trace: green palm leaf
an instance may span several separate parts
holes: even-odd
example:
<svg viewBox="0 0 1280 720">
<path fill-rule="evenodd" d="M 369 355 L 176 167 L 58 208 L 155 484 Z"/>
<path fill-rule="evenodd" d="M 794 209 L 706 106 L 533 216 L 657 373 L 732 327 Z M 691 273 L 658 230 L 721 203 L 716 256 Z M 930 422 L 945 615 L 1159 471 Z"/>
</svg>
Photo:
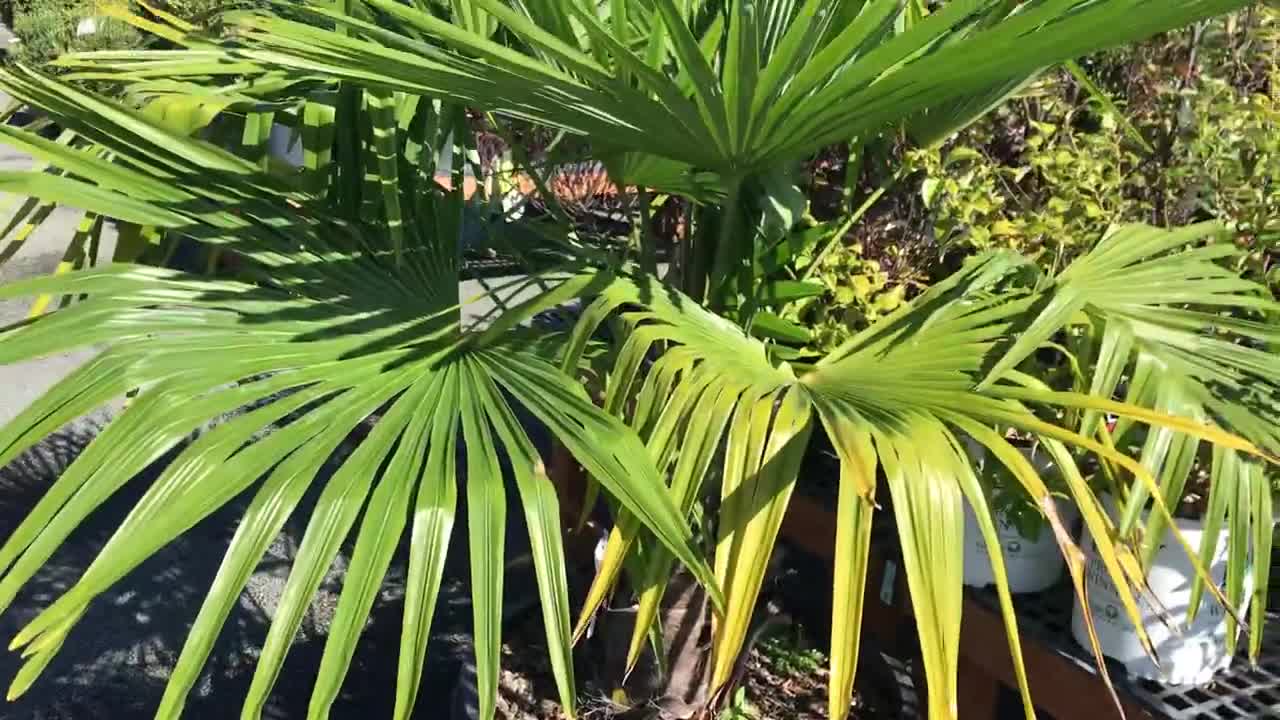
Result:
<svg viewBox="0 0 1280 720">
<path fill-rule="evenodd" d="M 658 190 L 682 191 L 695 168 L 732 178 L 807 156 L 827 144 L 872 134 L 904 120 L 926 139 L 941 137 L 976 116 L 1041 70 L 1098 49 L 1124 43 L 1246 5 L 1248 0 L 1042 0 L 1024 3 L 955 0 L 920 18 L 914 4 L 893 0 L 809 0 L 798 7 L 794 0 L 706 5 L 686 13 L 668 0 L 611 14 L 612 3 L 473 1 L 455 9 L 455 23 L 426 8 L 385 0 L 365 0 L 344 13 L 325 3 L 293 3 L 290 8 L 337 26 L 335 30 L 258 13 L 231 13 L 224 20 L 238 29 L 237 46 L 218 52 L 203 45 L 178 53 L 125 54 L 91 53 L 61 60 L 84 77 L 142 83 L 161 76 L 181 93 L 179 79 L 242 76 L 276 87 L 319 77 L 413 94 L 432 95 L 590 136 L 603 150 L 661 156 L 684 171 L 644 176 Z M 500 44 L 493 31 L 499 27 L 517 42 Z M 650 44 L 634 47 L 633 37 L 650 37 Z M 242 81 L 228 89 L 254 88 Z"/>
<path fill-rule="evenodd" d="M 796 472 L 786 446 L 770 439 L 779 432 L 786 437 L 801 405 L 815 408 L 842 457 L 841 498 L 837 552 L 848 561 L 848 572 L 838 581 L 833 622 L 833 688 L 851 688 L 865 548 L 877 463 L 885 466 L 929 675 L 933 716 L 953 717 L 960 600 L 960 504 L 967 498 L 983 526 L 990 524 L 989 510 L 955 435 L 962 432 L 988 448 L 1041 505 L 1067 555 L 1078 558 L 1081 553 L 1058 516 L 1047 487 L 1021 453 L 990 426 L 1012 426 L 1043 439 L 1064 469 L 1070 493 L 1095 537 L 1114 538 L 1116 530 L 1063 441 L 1141 474 L 1143 466 L 1084 436 L 1040 420 L 1023 402 L 1100 407 L 1083 396 L 999 383 L 984 393 L 976 386 L 1012 344 L 1013 333 L 1052 300 L 1053 290 L 1009 290 L 1025 268 L 1016 257 L 993 255 L 982 258 L 858 336 L 799 378 L 768 361 L 765 345 L 676 292 L 641 277 L 618 279 L 602 294 L 578 333 L 589 333 L 609 307 L 617 307 L 628 331 L 607 395 L 638 397 L 634 413 L 617 401 L 605 404 L 648 438 L 660 468 L 672 467 L 673 492 L 705 493 L 686 473 L 710 438 L 726 432 L 715 573 L 725 592 L 725 610 L 713 653 L 713 684 L 727 682 L 772 544 L 773 521 L 786 506 Z M 1108 411 L 1121 412 L 1183 442 L 1207 441 L 1257 454 L 1257 447 L 1189 417 L 1146 411 L 1140 405 L 1107 402 Z M 1117 583 L 1129 617 L 1138 618 L 1137 589 L 1142 587 L 1136 546 L 1100 539 L 1105 572 Z M 630 647 L 633 662 L 661 599 L 666 567 L 653 557 L 638 583 L 642 618 Z M 996 571 L 1013 657 L 1022 657 L 1003 569 L 996 560 Z M 605 553 L 619 568 L 632 543 L 623 518 Z M 692 456 L 675 459 L 661 452 L 672 430 L 683 433 Z M 638 362 L 659 339 L 669 345 L 643 376 Z M 833 689 L 831 713 L 835 718 L 847 711 L 848 694 Z M 598 575 L 591 598 L 602 598 L 617 573 Z M 1030 709 L 1025 676 L 1019 666 L 1020 685 Z M 653 406 L 651 397 L 671 398 L 665 406 Z M 1154 485 L 1153 470 L 1146 470 L 1144 484 Z"/>
<path fill-rule="evenodd" d="M 458 226 L 461 197 L 442 193 L 401 208 L 415 213 L 400 245 L 375 225 L 360 227 L 326 216 L 321 199 L 282 185 L 245 160 L 155 125 L 123 107 L 30 73 L 4 76 L 11 90 L 44 101 L 72 127 L 111 148 L 113 163 L 57 147 L 39 147 L 50 163 L 75 166 L 75 179 L 34 173 L 9 175 L 11 186 L 29 194 L 87 205 L 118 203 L 145 222 L 237 252 L 251 270 L 246 280 L 213 280 L 160 269 L 121 265 L 15 283 L 0 290 L 3 299 L 46 292 L 84 297 L 67 308 L 0 331 L 0 361 L 15 362 L 90 344 L 106 345 L 100 357 L 62 382 L 0 432 L 0 462 L 7 461 L 62 424 L 134 388 L 139 394 L 68 469 L 0 549 L 0 604 L 4 605 L 93 510 L 146 466 L 206 424 L 228 417 L 180 452 L 129 515 L 82 578 L 21 631 L 15 641 L 29 657 L 10 692 L 19 695 L 45 667 L 90 602 L 133 567 L 245 489 L 258 489 L 194 626 L 162 705 L 162 716 L 176 716 L 232 604 L 276 531 L 342 443 L 358 443 L 320 492 L 255 674 L 243 714 L 256 718 L 268 696 L 307 605 L 340 546 L 364 514 L 312 701 L 311 714 L 322 717 L 333 700 L 401 529 L 414 518 L 398 707 L 404 717 L 412 706 L 454 505 L 455 470 L 451 457 L 460 437 L 466 449 L 476 595 L 477 640 L 483 704 L 491 709 L 496 691 L 502 519 L 492 503 L 502 495 L 499 457 L 508 457 L 526 507 L 555 672 L 566 708 L 573 706 L 566 589 L 555 492 L 509 402 L 513 397 L 548 425 L 618 503 L 710 586 L 710 573 L 689 545 L 689 531 L 633 432 L 592 405 L 576 383 L 502 333 L 467 334 L 459 328 L 457 236 L 433 231 Z M 364 440 L 352 439 L 357 424 L 377 420 Z"/>
<path fill-rule="evenodd" d="M 1222 236 L 1222 229 L 1211 222 L 1170 232 L 1135 226 L 1118 230 L 1051 281 L 1043 308 L 992 370 L 992 376 L 1018 363 L 1074 315 L 1087 319 L 1086 331 L 1097 350 L 1087 391 L 1096 398 L 1111 399 L 1124 375 L 1128 377 L 1125 401 L 1168 414 L 1212 422 L 1249 440 L 1273 456 L 1280 454 L 1280 361 L 1264 348 L 1277 339 L 1276 329 L 1258 319 L 1280 308 L 1264 288 L 1240 278 L 1226 266 L 1239 252 L 1230 242 L 1212 242 Z M 1259 465 L 1236 461 L 1236 453 L 1218 448 L 1213 453 L 1210 509 L 1205 522 L 1215 530 L 1206 536 L 1215 539 L 1224 517 L 1231 517 L 1233 545 L 1229 548 L 1228 608 L 1240 606 L 1247 550 L 1243 540 L 1257 531 L 1256 522 L 1270 527 L 1269 504 L 1251 501 L 1269 494 Z M 1163 429 L 1150 431 L 1142 442 L 1142 467 L 1158 478 L 1158 504 L 1171 507 L 1182 498 L 1200 443 L 1196 438 Z M 1154 491 L 1137 480 L 1130 489 L 1117 526 L 1122 535 L 1133 533 Z M 1141 560 L 1148 565 L 1169 526 L 1163 513 L 1153 512 L 1141 525 Z M 1084 435 L 1099 433 L 1099 409 L 1085 409 L 1078 422 Z M 1124 418 L 1117 425 L 1113 442 L 1122 444 L 1134 426 Z M 1270 561 L 1254 553 L 1253 576 L 1266 577 Z M 1206 584 L 1199 576 L 1193 583 L 1194 615 Z M 1255 625 L 1266 615 L 1265 599 L 1250 606 Z M 1211 558 L 1213 541 L 1199 551 L 1202 562 Z"/>
<path fill-rule="evenodd" d="M 378 14 L 378 24 L 314 5 L 304 10 L 339 23 L 341 33 L 252 13 L 228 17 L 250 41 L 247 49 L 232 52 L 228 59 L 272 72 L 311 73 L 412 93 L 439 95 L 589 135 L 621 149 L 657 154 L 690 165 L 734 173 L 805 155 L 828 143 L 869 133 L 919 112 L 986 91 L 993 99 L 1043 68 L 1089 52 L 1240 7 L 1246 0 L 1045 0 L 1029 3 L 953 1 L 895 34 L 893 24 L 905 10 L 899 0 L 846 3 L 808 2 L 794 13 L 785 9 L 792 3 L 727 3 L 724 41 L 705 44 L 673 2 L 656 2 L 653 12 L 637 11 L 637 22 L 670 41 L 666 51 L 651 45 L 647 56 L 626 46 L 627 22 L 605 24 L 586 6 L 568 2 L 554 12 L 523 13 L 497 0 L 477 0 L 473 5 L 528 46 L 507 47 L 493 41 L 489 26 L 478 30 L 390 0 L 369 0 L 363 5 Z M 582 21 L 586 34 L 570 43 L 563 28 L 566 15 Z M 825 32 L 832 18 L 845 14 L 844 4 L 855 10 L 851 22 L 839 32 Z M 610 68 L 624 68 L 640 85 L 620 82 Z M 103 67 L 102 56 L 73 61 Z M 648 71 L 674 65 L 675 76 Z M 766 33 L 755 30 L 761 16 L 770 24 Z M 137 72 L 136 66 L 118 65 L 115 70 Z M 656 147 L 649 138 L 661 135 L 666 141 Z"/>
</svg>

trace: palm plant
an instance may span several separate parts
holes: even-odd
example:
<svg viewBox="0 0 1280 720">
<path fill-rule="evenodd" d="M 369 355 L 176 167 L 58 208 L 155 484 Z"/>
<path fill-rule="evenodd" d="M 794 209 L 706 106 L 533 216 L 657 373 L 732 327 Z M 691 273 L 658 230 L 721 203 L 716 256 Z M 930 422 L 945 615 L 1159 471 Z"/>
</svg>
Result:
<svg viewBox="0 0 1280 720">
<path fill-rule="evenodd" d="M 364 511 L 310 711 L 322 718 L 333 701 L 394 546 L 411 518 L 411 555 L 395 716 L 411 714 L 459 477 L 466 474 L 481 715 L 492 716 L 497 686 L 503 513 L 500 456 L 509 458 L 530 530 L 553 669 L 566 711 L 575 708 L 570 643 L 625 573 L 639 600 L 629 665 L 643 652 L 676 562 L 691 571 L 715 606 L 709 694 L 713 706 L 728 688 L 809 436 L 820 427 L 840 455 L 830 715 L 846 717 L 854 683 L 871 522 L 880 484 L 887 486 L 919 627 L 931 718 L 955 717 L 964 502 L 993 545 L 993 519 L 958 435 L 969 435 L 1011 472 L 1044 511 L 1081 590 L 1084 560 L 1043 481 L 996 427 L 1037 436 L 1054 456 L 1129 615 L 1136 619 L 1145 552 L 1136 514 L 1154 496 L 1152 523 L 1167 522 L 1187 448 L 1209 441 L 1229 467 L 1280 454 L 1280 365 L 1259 346 L 1277 341 L 1275 329 L 1246 317 L 1276 303 L 1219 264 L 1234 252 L 1216 227 L 1122 229 L 1054 278 L 1014 254 L 985 255 L 817 361 L 794 350 L 805 334 L 768 310 L 803 288 L 781 288 L 769 275 L 799 212 L 789 166 L 825 145 L 902 127 L 925 143 L 960 127 L 1048 65 L 1247 4 L 1242 0 L 853 1 L 687 3 L 429 2 L 349 1 L 226 16 L 233 38 L 176 51 L 86 54 L 63 60 L 83 77 L 127 83 L 132 95 L 184 116 L 245 110 L 245 137 L 271 123 L 263 98 L 296 108 L 308 157 L 300 176 L 282 176 L 174 128 L 170 117 L 127 107 L 24 69 L 4 74 L 3 88 L 93 144 L 90 152 L 11 129 L 5 136 L 64 172 L 0 174 L 0 187 L 210 244 L 244 259 L 240 278 L 216 279 L 127 264 L 10 285 L 0 296 L 43 293 L 76 299 L 59 312 L 3 330 L 4 363 L 100 342 L 108 348 L 0 431 L 2 463 L 74 417 L 132 389 L 139 395 L 74 464 L 0 550 L 0 606 L 7 605 L 76 525 L 131 477 L 208 421 L 241 410 L 182 450 L 80 580 L 15 638 L 28 658 L 10 693 L 22 693 L 49 663 L 89 602 L 151 553 L 244 489 L 256 493 L 180 657 L 158 715 L 176 716 L 247 576 L 324 462 L 366 416 L 379 421 L 322 491 L 255 674 L 243 715 L 257 717 L 322 574 Z M 478 329 L 460 326 L 457 245 L 463 199 L 433 183 L 439 148 L 465 136 L 464 105 L 585 136 L 617 184 L 684 196 L 698 206 L 664 283 L 649 244 L 632 260 L 590 250 L 561 222 L 537 226 L 565 263 L 535 275 L 548 289 Z M 602 565 L 571 633 L 555 489 L 509 405 L 513 399 L 544 421 L 603 489 L 615 519 Z M 1018 369 L 1026 357 L 1062 330 L 1082 338 L 1080 387 L 1055 391 Z M 1223 490 L 1218 504 L 1269 548 L 1270 497 L 1256 472 Z M 619 329 L 600 409 L 574 380 L 585 349 L 602 322 Z M 1114 523 L 1080 470 L 1086 453 L 1132 483 L 1127 514 Z M 578 297 L 588 301 L 574 332 L 551 342 L 519 326 L 536 311 Z M 1140 462 L 1121 453 L 1098 417 L 1106 411 L 1153 428 Z M 1028 717 L 1034 715 L 1000 556 L 991 559 Z M 718 500 L 709 558 L 697 548 L 686 518 L 709 496 Z M 453 457 L 465 445 L 464 474 Z"/>
<path fill-rule="evenodd" d="M 96 266 L 104 262 L 140 262 L 169 265 L 177 249 L 178 239 L 165 236 L 158 228 L 138 225 L 110 215 L 99 215 L 74 206 L 32 196 L 18 196 L 5 206 L 6 219 L 0 230 L 0 266 L 21 254 L 26 243 L 61 207 L 80 212 L 77 231 L 70 239 L 53 273 L 58 274 Z M 186 134 L 204 132 L 222 109 L 272 107 L 267 99 L 272 87 L 258 77 L 251 90 L 231 83 L 221 88 L 220 103 L 191 103 L 180 97 L 134 98 L 142 111 L 168 128 Z M 157 7 L 145 6 L 153 18 L 137 17 L 124 6 L 102 4 L 96 11 L 117 25 L 129 24 L 148 35 L 181 47 L 196 48 L 209 45 L 197 26 Z M 7 132 L 26 116 L 31 118 L 20 126 L 28 133 L 55 138 L 57 142 L 85 153 L 106 153 L 105 149 L 67 127 L 57 125 L 51 118 L 21 101 L 10 97 L 0 116 Z M 270 129 L 271 112 L 248 112 L 237 140 L 245 154 L 256 159 L 264 157 L 266 134 Z M 55 298 L 43 294 L 33 301 L 28 315 L 35 317 L 47 311 Z M 109 258 L 105 252 L 104 231 L 113 224 L 118 236 Z M 66 175 L 64 169 L 39 162 L 33 169 L 53 175 Z M 21 138 L 10 135 L 11 141 L 22 147 Z"/>
</svg>

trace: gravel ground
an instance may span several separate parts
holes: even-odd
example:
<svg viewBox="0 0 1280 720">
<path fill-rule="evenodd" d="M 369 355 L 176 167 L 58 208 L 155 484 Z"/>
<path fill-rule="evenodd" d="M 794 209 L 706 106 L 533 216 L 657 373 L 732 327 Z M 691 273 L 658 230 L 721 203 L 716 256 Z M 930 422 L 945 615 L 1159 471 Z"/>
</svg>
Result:
<svg viewBox="0 0 1280 720">
<path fill-rule="evenodd" d="M 158 704 L 166 681 L 243 508 L 243 498 L 194 527 L 96 599 L 49 668 L 28 694 L 12 704 L 0 706 L 0 717 L 69 720 L 149 716 Z M 305 506 L 275 541 L 230 616 L 200 682 L 188 702 L 184 717 L 218 719 L 237 715 L 305 523 Z M 388 717 L 392 709 L 405 560 L 402 548 L 364 633 L 342 695 L 331 716 L 336 718 Z M 12 607 L 0 619 L 0 636 L 10 637 L 79 576 L 157 472 L 158 467 L 131 482 L 81 526 L 27 586 Z M 303 718 L 339 589 L 345 552 L 313 603 L 263 717 L 270 718 Z M 467 651 L 468 595 L 465 583 L 465 547 L 454 547 L 438 611 L 430 665 L 424 681 L 419 717 L 435 717 L 431 697 L 448 697 L 460 662 Z M 7 535 L 44 490 L 93 435 L 90 420 L 57 434 L 0 472 L 0 534 Z M 21 665 L 16 654 L 0 654 L 0 678 L 10 679 Z"/>
</svg>

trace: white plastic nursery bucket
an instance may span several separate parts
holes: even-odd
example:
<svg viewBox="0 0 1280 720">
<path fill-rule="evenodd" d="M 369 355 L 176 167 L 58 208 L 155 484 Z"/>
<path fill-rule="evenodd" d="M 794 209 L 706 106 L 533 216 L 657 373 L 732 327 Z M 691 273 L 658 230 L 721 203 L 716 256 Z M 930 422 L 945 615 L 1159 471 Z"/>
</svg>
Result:
<svg viewBox="0 0 1280 720">
<path fill-rule="evenodd" d="M 1086 558 L 1086 582 L 1091 615 L 1103 654 L 1122 663 L 1131 675 L 1171 685 L 1204 684 L 1231 664 L 1233 658 L 1226 652 L 1227 630 L 1227 613 L 1211 592 L 1205 591 L 1195 620 L 1188 628 L 1186 621 L 1195 573 L 1190 560 L 1171 532 L 1167 531 L 1147 577 L 1155 602 L 1144 594 L 1137 596 L 1144 627 L 1160 660 L 1159 668 L 1143 649 L 1135 629 L 1125 613 L 1114 585 L 1103 567 L 1092 538 L 1086 536 L 1083 547 Z M 1228 533 L 1225 527 L 1219 534 L 1209 571 L 1218 587 L 1224 587 L 1227 564 Z M 1201 520 L 1176 519 L 1177 527 L 1191 546 L 1198 550 L 1205 535 Z M 1075 639 L 1086 649 L 1091 647 L 1081 605 L 1078 597 L 1073 607 L 1072 632 Z M 1246 614 L 1253 585 L 1251 568 L 1244 579 L 1244 601 L 1236 613 L 1242 617 Z M 1160 616 L 1161 606 L 1167 613 L 1163 622 Z"/>
<path fill-rule="evenodd" d="M 1065 563 L 1052 531 L 1046 520 L 1038 537 L 1034 540 L 1025 536 L 999 513 L 993 516 L 1005 564 L 1009 588 L 1012 593 L 1033 593 L 1045 590 L 1057 583 L 1064 571 Z M 965 504 L 964 584 L 975 587 L 984 587 L 995 583 L 986 543 L 981 533 L 972 509 Z M 1058 502 L 1058 510 L 1063 522 L 1069 527 L 1075 522 L 1076 514 L 1073 506 Z"/>
<path fill-rule="evenodd" d="M 1023 535 L 1003 514 L 995 513 L 993 517 L 1005 564 L 1010 592 L 1016 593 L 1032 593 L 1042 591 L 1054 585 L 1063 574 L 1065 563 L 1051 529 L 1046 520 L 1038 537 L 1033 540 Z M 964 584 L 975 587 L 984 587 L 995 583 L 987 546 L 971 507 L 965 502 L 964 562 L 963 577 Z M 1054 466 L 1045 452 L 1021 447 L 1023 453 L 1042 475 L 1052 470 Z M 1057 502 L 1059 514 L 1066 527 L 1072 527 L 1077 519 L 1074 507 L 1064 502 Z M 969 443 L 972 456 L 982 459 L 985 455 L 985 450 L 973 443 Z"/>
<path fill-rule="evenodd" d="M 295 168 L 302 167 L 304 160 L 304 151 L 300 136 L 294 129 L 287 125 L 276 123 L 271 128 L 267 142 L 268 153 L 273 157 L 282 161 L 291 167 Z"/>
</svg>

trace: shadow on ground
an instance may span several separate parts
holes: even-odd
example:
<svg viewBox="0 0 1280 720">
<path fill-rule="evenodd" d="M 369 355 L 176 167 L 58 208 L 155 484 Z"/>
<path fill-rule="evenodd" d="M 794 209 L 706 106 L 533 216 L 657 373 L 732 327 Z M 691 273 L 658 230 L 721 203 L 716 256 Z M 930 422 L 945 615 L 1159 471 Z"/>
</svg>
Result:
<svg viewBox="0 0 1280 720">
<path fill-rule="evenodd" d="M 0 718 L 54 720 L 151 717 L 158 705 L 168 677 L 247 501 L 248 494 L 218 511 L 133 571 L 92 604 L 59 653 L 34 686 L 21 699 L 0 706 Z M 274 609 L 310 511 L 305 500 L 267 554 L 227 622 L 201 678 L 190 697 L 183 717 L 219 719 L 237 717 Z M 403 541 L 361 640 L 331 718 L 390 718 L 394 702 L 407 548 Z M 39 572 L 0 619 L 0 637 L 6 645 L 16 632 L 75 582 L 162 467 L 162 460 L 98 509 Z M 447 706 L 463 659 L 470 659 L 470 614 L 464 509 L 460 506 L 415 717 L 439 718 Z M 60 473 L 94 436 L 97 426 L 83 422 L 55 434 L 0 471 L 0 537 L 7 537 Z M 262 717 L 271 719 L 304 718 L 324 644 L 324 633 L 337 601 L 347 547 L 315 599 Z M 516 510 L 507 533 L 509 552 L 518 553 L 528 545 Z M 0 677 L 7 685 L 22 664 L 17 654 L 0 650 Z M 324 472 L 312 487 L 316 494 L 326 478 Z M 512 592 L 521 592 L 519 583 L 512 583 Z"/>
</svg>

